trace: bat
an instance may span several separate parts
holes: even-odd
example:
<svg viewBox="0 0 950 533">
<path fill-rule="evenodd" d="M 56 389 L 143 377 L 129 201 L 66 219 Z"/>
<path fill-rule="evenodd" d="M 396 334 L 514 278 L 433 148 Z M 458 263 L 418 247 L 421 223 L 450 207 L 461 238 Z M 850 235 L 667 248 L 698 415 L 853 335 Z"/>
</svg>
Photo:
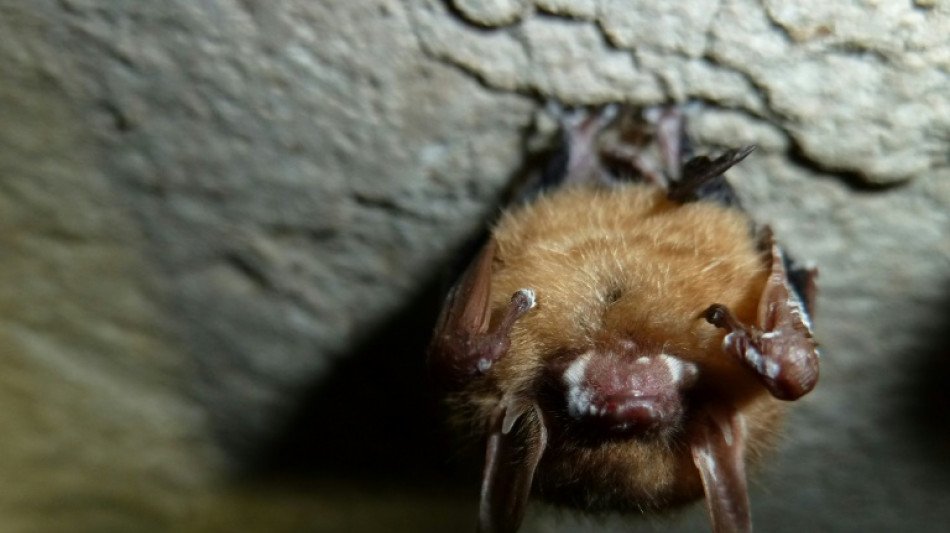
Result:
<svg viewBox="0 0 950 533">
<path fill-rule="evenodd" d="M 478 518 L 480 533 L 507 533 L 519 530 L 530 496 L 586 512 L 657 513 L 704 498 L 714 533 L 750 532 L 752 527 L 745 472 L 774 446 L 787 404 L 814 389 L 819 373 L 819 354 L 810 319 L 815 303 L 817 269 L 799 265 L 785 254 L 768 226 L 752 222 L 723 173 L 749 155 L 755 147 L 730 150 L 716 157 L 692 157 L 682 108 L 670 106 L 636 110 L 608 106 L 598 111 L 562 112 L 564 152 L 551 169 L 523 188 L 519 201 L 502 213 L 485 245 L 447 296 L 426 356 L 432 375 L 446 390 L 454 425 L 484 440 L 486 448 Z"/>
</svg>

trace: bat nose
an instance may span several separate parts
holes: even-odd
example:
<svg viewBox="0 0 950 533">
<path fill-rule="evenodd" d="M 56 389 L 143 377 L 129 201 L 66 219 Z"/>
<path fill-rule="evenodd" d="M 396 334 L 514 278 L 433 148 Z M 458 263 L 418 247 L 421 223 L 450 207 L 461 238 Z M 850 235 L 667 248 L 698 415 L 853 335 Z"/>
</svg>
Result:
<svg viewBox="0 0 950 533">
<path fill-rule="evenodd" d="M 593 350 L 572 358 L 561 375 L 568 416 L 580 425 L 613 435 L 636 435 L 651 434 L 675 428 L 684 411 L 682 393 L 695 382 L 696 365 L 665 354 L 645 355 L 641 352 L 626 354 L 609 351 L 604 352 Z"/>
</svg>

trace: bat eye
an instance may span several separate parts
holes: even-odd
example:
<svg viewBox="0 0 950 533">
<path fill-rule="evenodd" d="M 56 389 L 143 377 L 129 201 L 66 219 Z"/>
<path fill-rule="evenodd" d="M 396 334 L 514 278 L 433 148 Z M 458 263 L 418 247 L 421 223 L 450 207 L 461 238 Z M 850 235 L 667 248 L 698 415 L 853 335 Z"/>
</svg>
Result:
<svg viewBox="0 0 950 533">
<path fill-rule="evenodd" d="M 639 435 L 654 434 L 677 426 L 683 414 L 682 392 L 694 383 L 698 373 L 696 365 L 666 354 L 649 355 L 591 351 L 575 357 L 564 369 L 559 380 L 568 417 L 579 424 L 614 435 Z"/>
</svg>

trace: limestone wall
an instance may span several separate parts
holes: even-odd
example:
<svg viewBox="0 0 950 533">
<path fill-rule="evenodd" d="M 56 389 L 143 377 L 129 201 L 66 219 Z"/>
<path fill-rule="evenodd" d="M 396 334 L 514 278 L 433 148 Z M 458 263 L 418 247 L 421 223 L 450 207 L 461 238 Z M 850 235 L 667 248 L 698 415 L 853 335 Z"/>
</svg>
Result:
<svg viewBox="0 0 950 533">
<path fill-rule="evenodd" d="M 943 531 L 950 516 L 950 396 L 945 381 L 950 365 L 950 4 L 939 0 L 861 2 L 717 0 L 690 2 L 519 0 L 327 0 L 225 0 L 141 2 L 114 0 L 0 0 L 0 481 L 0 532 L 182 531 L 444 531 L 473 525 L 476 486 L 440 469 L 447 447 L 425 387 L 420 354 L 438 302 L 439 275 L 491 212 L 504 185 L 523 168 L 545 99 L 569 103 L 694 101 L 692 133 L 707 148 L 756 143 L 762 148 L 730 174 L 744 200 L 796 254 L 820 265 L 819 334 L 825 356 L 821 384 L 795 411 L 782 454 L 754 485 L 754 517 L 760 531 Z M 536 506 L 524 531 L 627 531 L 626 521 L 588 522 Z M 640 525 L 642 531 L 704 530 L 701 508 L 683 520 Z"/>
</svg>

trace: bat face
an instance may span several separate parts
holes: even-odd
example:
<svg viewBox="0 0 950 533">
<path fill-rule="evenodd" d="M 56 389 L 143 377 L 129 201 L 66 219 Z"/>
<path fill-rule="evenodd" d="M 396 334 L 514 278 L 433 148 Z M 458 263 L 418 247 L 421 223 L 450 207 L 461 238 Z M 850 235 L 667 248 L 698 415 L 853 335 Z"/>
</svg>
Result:
<svg viewBox="0 0 950 533">
<path fill-rule="evenodd" d="M 661 110 L 652 121 L 633 121 L 604 114 L 572 121 L 565 129 L 569 152 L 564 171 L 540 186 L 546 189 L 531 202 L 506 212 L 485 247 L 447 299 L 428 354 L 431 369 L 450 389 L 458 423 L 486 437 L 487 444 L 479 522 L 481 531 L 517 531 L 531 492 L 550 501 L 588 511 L 660 510 L 705 496 L 714 531 L 751 531 L 745 476 L 746 463 L 760 457 L 778 431 L 785 403 L 810 391 L 817 379 L 818 355 L 806 309 L 814 298 L 814 270 L 794 270 L 801 287 L 791 286 L 788 263 L 767 227 L 757 228 L 739 207 L 722 173 L 752 150 L 730 151 L 718 159 L 696 158 L 682 165 L 682 121 L 676 110 Z M 615 179 L 617 167 L 636 179 L 625 182 Z"/>
</svg>

